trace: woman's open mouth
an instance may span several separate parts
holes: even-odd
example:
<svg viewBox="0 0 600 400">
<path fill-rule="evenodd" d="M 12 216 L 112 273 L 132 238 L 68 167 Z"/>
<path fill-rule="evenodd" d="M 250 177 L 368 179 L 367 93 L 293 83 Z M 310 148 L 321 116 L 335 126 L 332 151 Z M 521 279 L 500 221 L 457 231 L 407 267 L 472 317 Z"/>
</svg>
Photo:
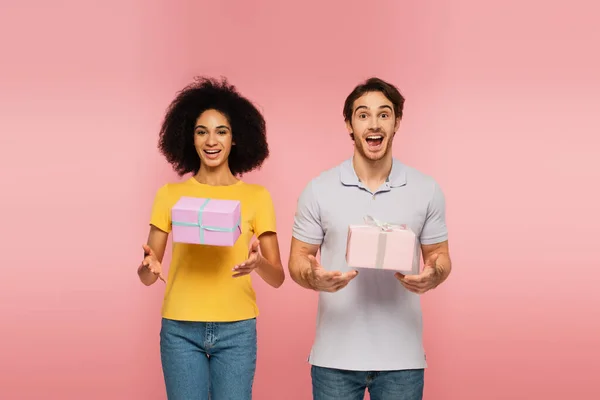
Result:
<svg viewBox="0 0 600 400">
<path fill-rule="evenodd" d="M 210 150 L 206 149 L 202 151 L 205 153 L 206 157 L 210 159 L 214 159 L 218 158 L 219 154 L 222 151 L 220 150 Z"/>
</svg>

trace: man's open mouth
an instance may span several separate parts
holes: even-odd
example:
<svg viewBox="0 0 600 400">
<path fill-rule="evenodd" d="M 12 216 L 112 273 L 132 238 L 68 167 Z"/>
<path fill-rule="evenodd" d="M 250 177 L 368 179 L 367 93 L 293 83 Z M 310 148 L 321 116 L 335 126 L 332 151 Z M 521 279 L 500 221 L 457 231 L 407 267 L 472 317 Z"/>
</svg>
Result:
<svg viewBox="0 0 600 400">
<path fill-rule="evenodd" d="M 381 135 L 371 135 L 367 136 L 366 140 L 369 145 L 375 147 L 381 145 L 381 144 L 383 140 L 383 136 Z"/>
</svg>

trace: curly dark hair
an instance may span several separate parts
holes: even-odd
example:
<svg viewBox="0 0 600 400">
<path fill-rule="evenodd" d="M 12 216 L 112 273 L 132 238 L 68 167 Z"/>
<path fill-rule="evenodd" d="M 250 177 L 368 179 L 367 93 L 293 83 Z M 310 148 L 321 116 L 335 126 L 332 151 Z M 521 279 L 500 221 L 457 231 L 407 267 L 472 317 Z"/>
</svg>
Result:
<svg viewBox="0 0 600 400">
<path fill-rule="evenodd" d="M 221 112 L 227 119 L 231 126 L 232 138 L 236 145 L 232 146 L 228 161 L 229 167 L 233 175 L 240 175 L 260 167 L 269 154 L 268 144 L 266 138 L 266 125 L 265 120 L 260 111 L 247 99 L 241 95 L 233 85 L 229 84 L 226 78 L 217 79 L 205 77 L 197 77 L 192 83 L 179 92 L 168 108 L 159 135 L 159 149 L 180 176 L 192 172 L 196 174 L 200 168 L 200 158 L 197 153 L 194 144 L 194 130 L 197 119 L 204 111 L 211 109 Z"/>
</svg>

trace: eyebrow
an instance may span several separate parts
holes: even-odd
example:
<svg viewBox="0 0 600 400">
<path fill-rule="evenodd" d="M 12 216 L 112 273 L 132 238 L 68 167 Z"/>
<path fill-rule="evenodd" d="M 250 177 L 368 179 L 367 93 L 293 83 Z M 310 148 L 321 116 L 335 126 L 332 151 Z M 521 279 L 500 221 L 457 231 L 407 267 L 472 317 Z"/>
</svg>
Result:
<svg viewBox="0 0 600 400">
<path fill-rule="evenodd" d="M 355 114 L 359 109 L 364 109 L 368 110 L 368 107 L 364 105 L 360 105 L 362 106 L 358 106 L 355 110 Z M 386 108 L 390 110 L 391 111 L 393 111 L 391 107 L 387 105 L 383 105 L 378 108 L 380 109 L 386 109 Z"/>
<path fill-rule="evenodd" d="M 219 125 L 221 126 L 217 126 L 216 129 L 224 129 L 222 128 L 229 130 L 230 128 L 224 125 Z M 207 130 L 209 129 L 206 126 L 202 125 L 198 125 L 194 128 L 196 129 L 201 128 Z"/>
</svg>

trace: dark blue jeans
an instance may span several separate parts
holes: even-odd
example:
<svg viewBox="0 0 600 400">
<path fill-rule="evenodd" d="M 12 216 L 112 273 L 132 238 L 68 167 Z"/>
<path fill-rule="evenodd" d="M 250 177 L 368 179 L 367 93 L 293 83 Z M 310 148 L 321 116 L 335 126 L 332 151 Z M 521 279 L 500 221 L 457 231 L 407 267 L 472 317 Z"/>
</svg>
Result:
<svg viewBox="0 0 600 400">
<path fill-rule="evenodd" d="M 369 391 L 371 400 L 422 400 L 424 384 L 424 369 L 373 372 L 341 370 L 312 366 L 311 371 L 314 400 L 364 400 L 365 390 Z"/>
<path fill-rule="evenodd" d="M 257 339 L 256 330 L 256 319 L 221 323 L 176 321 L 163 318 L 160 337 L 161 358 L 168 400 L 224 400 L 231 399 L 248 400 L 252 398 L 252 389 L 256 364 Z"/>
</svg>

